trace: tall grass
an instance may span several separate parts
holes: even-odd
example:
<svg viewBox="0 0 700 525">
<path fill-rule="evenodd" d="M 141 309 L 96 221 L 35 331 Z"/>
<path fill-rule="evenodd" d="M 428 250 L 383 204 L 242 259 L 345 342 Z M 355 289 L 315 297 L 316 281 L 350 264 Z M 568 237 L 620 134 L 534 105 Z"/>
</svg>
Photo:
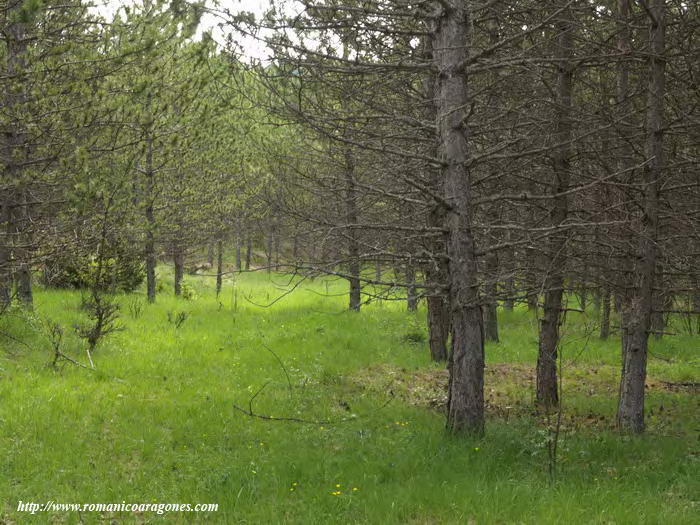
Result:
<svg viewBox="0 0 700 525">
<path fill-rule="evenodd" d="M 190 301 L 174 298 L 166 288 L 153 306 L 134 295 L 121 297 L 123 331 L 104 341 L 95 353 L 96 372 L 66 364 L 60 371 L 47 366 L 52 357 L 41 319 L 49 318 L 65 327 L 64 350 L 76 359 L 84 359 L 84 348 L 70 327 L 82 319 L 79 292 L 41 290 L 36 293 L 36 312 L 32 317 L 15 313 L 1 320 L 0 389 L 0 521 L 21 523 L 122 521 L 126 523 L 162 520 L 153 514 L 29 514 L 17 512 L 17 501 L 219 503 L 218 513 L 166 515 L 171 522 L 257 523 L 690 523 L 697 519 L 700 489 L 698 461 L 698 398 L 692 393 L 656 391 L 649 393 L 650 427 L 647 436 L 625 439 L 611 430 L 579 426 L 563 433 L 558 481 L 552 485 L 547 481 L 545 436 L 536 416 L 524 412 L 511 419 L 490 418 L 483 440 L 454 439 L 444 432 L 441 413 L 397 399 L 384 406 L 391 394 L 364 387 L 354 379 L 368 367 L 383 364 L 403 373 L 440 367 L 429 362 L 423 312 L 409 313 L 402 302 L 374 301 L 359 313 L 346 312 L 346 283 L 331 279 L 307 280 L 285 296 L 291 277 L 252 273 L 229 278 L 219 299 L 215 299 L 213 278 L 187 277 L 194 294 Z M 614 385 L 620 340 L 601 342 L 594 337 L 588 316 L 569 316 L 564 343 L 564 372 L 572 380 L 564 401 L 568 411 L 612 416 L 615 396 L 586 384 L 601 373 Z M 536 321 L 524 308 L 501 314 L 501 343 L 487 345 L 487 367 L 500 363 L 535 363 Z M 697 380 L 698 336 L 653 340 L 649 375 L 665 381 Z M 264 386 L 252 408 L 260 414 L 311 420 L 344 420 L 336 424 L 309 424 L 260 420 L 233 410 L 233 403 L 248 408 L 249 399 Z M 653 419 L 661 407 L 673 416 Z M 522 389 L 518 392 L 526 403 L 532 394 Z M 177 327 L 173 320 L 182 311 L 185 318 Z M 169 270 L 160 267 L 160 275 L 167 283 Z"/>
</svg>

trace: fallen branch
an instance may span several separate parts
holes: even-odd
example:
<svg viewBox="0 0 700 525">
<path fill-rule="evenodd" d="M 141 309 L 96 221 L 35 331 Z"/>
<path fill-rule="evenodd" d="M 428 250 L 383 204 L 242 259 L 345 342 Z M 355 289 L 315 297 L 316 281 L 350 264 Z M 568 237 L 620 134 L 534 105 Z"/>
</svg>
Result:
<svg viewBox="0 0 700 525">
<path fill-rule="evenodd" d="M 264 336 L 260 330 L 258 330 L 259 335 L 261 339 L 261 343 L 264 348 L 273 355 L 282 369 L 285 375 L 287 382 L 289 390 L 290 398 L 293 394 L 293 389 L 291 379 L 283 362 L 279 356 L 264 342 Z"/>
<path fill-rule="evenodd" d="M 358 419 L 360 416 L 354 415 L 347 417 L 329 420 L 315 420 L 293 417 L 279 417 L 256 413 L 253 409 L 253 403 L 255 399 L 270 382 L 266 382 L 250 399 L 248 409 L 243 408 L 233 403 L 232 405 L 234 409 L 250 417 L 268 421 L 289 422 L 318 425 L 332 425 Z M 371 413 L 377 412 L 389 405 L 394 398 L 393 393 L 392 396 L 383 404 Z"/>
<path fill-rule="evenodd" d="M 57 363 L 59 359 L 63 359 L 75 365 L 86 369 L 94 372 L 98 371 L 94 367 L 90 367 L 81 363 L 66 355 L 59 351 L 55 353 L 54 361 L 50 364 L 55 368 Z"/>
<path fill-rule="evenodd" d="M 649 355 L 654 358 L 661 360 L 668 363 L 675 363 L 675 361 L 669 358 L 662 357 L 654 354 L 652 352 L 648 351 Z"/>
<path fill-rule="evenodd" d="M 49 337 L 54 354 L 54 358 L 50 365 L 55 369 L 57 367 L 58 361 L 62 359 L 75 365 L 89 370 L 96 371 L 95 366 L 89 367 L 79 362 L 65 354 L 61 351 L 63 336 L 63 330 L 60 324 L 47 319 L 45 322 L 48 338 Z"/>
<path fill-rule="evenodd" d="M 671 382 L 661 380 L 663 381 L 659 381 L 664 384 L 668 388 L 672 390 L 673 388 L 680 389 L 687 389 L 691 390 L 696 391 L 700 390 L 700 382 L 692 382 L 694 381 L 686 382 Z"/>
</svg>

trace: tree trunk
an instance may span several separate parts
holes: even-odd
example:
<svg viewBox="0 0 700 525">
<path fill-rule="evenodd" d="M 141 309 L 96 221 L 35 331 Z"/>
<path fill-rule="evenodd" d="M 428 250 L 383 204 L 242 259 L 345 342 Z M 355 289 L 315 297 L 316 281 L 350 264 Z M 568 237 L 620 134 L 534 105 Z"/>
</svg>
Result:
<svg viewBox="0 0 700 525">
<path fill-rule="evenodd" d="M 440 362 L 448 360 L 448 340 L 451 329 L 450 325 L 451 313 L 446 288 L 449 277 L 449 270 L 445 238 L 441 235 L 432 241 L 432 259 L 425 268 L 426 281 L 429 286 L 429 295 L 426 296 L 430 354 L 433 361 Z M 435 203 L 430 211 L 427 224 L 432 227 L 444 227 L 446 215 L 444 207 L 441 203 Z M 443 192 L 439 179 L 440 171 L 434 170 L 436 182 L 433 186 L 437 192 Z"/>
<path fill-rule="evenodd" d="M 426 297 L 429 334 L 429 345 L 432 360 L 438 362 L 446 361 L 448 357 L 447 345 L 450 331 L 450 313 L 449 306 L 443 295 L 435 295 Z"/>
<path fill-rule="evenodd" d="M 406 262 L 405 269 L 405 278 L 408 285 L 407 290 L 407 309 L 412 312 L 417 310 L 418 306 L 418 302 L 417 291 L 415 284 L 415 270 L 413 265 L 410 260 Z"/>
<path fill-rule="evenodd" d="M 184 273 L 184 251 L 182 245 L 177 241 L 173 246 L 174 279 L 174 295 L 180 297 L 182 294 L 182 284 Z"/>
<path fill-rule="evenodd" d="M 348 269 L 350 289 L 349 294 L 349 308 L 354 311 L 359 311 L 361 303 L 361 290 L 360 273 L 359 246 L 358 231 L 356 226 L 358 218 L 356 186 L 354 178 L 354 160 L 352 152 L 348 146 L 344 149 L 345 170 L 344 168 L 345 184 L 345 210 L 346 222 L 349 226 L 347 231 Z"/>
<path fill-rule="evenodd" d="M 483 307 L 484 323 L 484 334 L 486 340 L 497 342 L 499 341 L 497 309 L 497 283 L 498 261 L 497 255 L 492 251 L 486 258 L 486 266 L 485 303 Z"/>
<path fill-rule="evenodd" d="M 549 409 L 558 405 L 557 361 L 558 357 L 559 331 L 561 314 L 562 288 L 559 279 L 548 278 L 545 285 L 551 288 L 545 292 L 543 312 L 543 317 L 540 321 L 539 346 L 537 368 L 536 403 L 543 408 Z"/>
<path fill-rule="evenodd" d="M 437 81 L 437 128 L 439 133 L 445 200 L 449 206 L 446 223 L 448 232 L 447 249 L 449 260 L 452 349 L 448 366 L 449 374 L 447 410 L 447 427 L 450 432 L 480 435 L 484 433 L 484 350 L 482 316 L 478 298 L 477 264 L 476 251 L 470 221 L 472 203 L 470 174 L 468 168 L 467 110 L 470 106 L 467 73 L 465 67 L 469 54 L 468 21 L 468 7 L 463 0 L 444 0 L 437 24 L 433 48 L 438 70 Z"/>
<path fill-rule="evenodd" d="M 536 311 L 538 307 L 539 299 L 537 291 L 530 290 L 527 294 L 527 301 L 528 311 Z"/>
<path fill-rule="evenodd" d="M 584 311 L 587 309 L 588 297 L 588 291 L 585 283 L 581 283 L 580 286 L 578 295 L 579 301 L 580 309 Z"/>
<path fill-rule="evenodd" d="M 22 160 L 25 156 L 25 139 L 21 127 L 24 123 L 24 119 L 18 111 L 26 100 L 25 83 L 21 80 L 26 67 L 27 40 L 25 26 L 21 16 L 22 2 L 15 2 L 6 6 L 4 16 L 7 23 L 4 33 L 6 69 L 3 73 L 11 83 L 3 94 L 3 114 L 10 119 L 4 123 L 2 150 L 3 156 L 1 162 L 4 166 L 2 204 L 0 220 L 0 230 L 5 237 L 0 237 L 0 309 L 8 306 L 12 300 L 13 272 L 13 259 L 19 259 L 20 270 L 18 292 L 20 300 L 28 300 L 31 305 L 31 287 L 27 257 L 28 253 L 22 249 L 13 251 L 14 239 L 21 237 L 21 227 L 18 223 L 18 216 L 27 212 L 20 196 L 24 196 L 21 177 L 23 169 Z"/>
<path fill-rule="evenodd" d="M 449 278 L 449 271 L 445 239 L 441 236 L 435 239 L 432 244 L 432 259 L 425 268 L 426 281 L 429 286 L 429 293 L 426 298 L 430 353 L 433 361 L 442 362 L 448 359 L 448 340 L 450 332 L 450 308 L 445 288 Z M 428 221 L 428 226 L 445 227 L 445 214 L 443 205 L 437 202 L 430 211 Z M 435 186 L 435 190 L 442 191 L 441 186 Z"/>
<path fill-rule="evenodd" d="M 623 330 L 622 334 L 623 362 L 617 420 L 619 428 L 624 432 L 641 433 L 644 429 L 644 403 L 648 340 L 651 318 L 654 280 L 656 272 L 659 197 L 658 192 L 663 171 L 663 122 L 665 83 L 665 0 L 650 0 L 648 14 L 650 21 L 649 41 L 650 45 L 647 117 L 647 137 L 646 152 L 647 162 L 643 170 L 643 214 L 639 221 L 638 249 L 636 256 L 635 280 L 625 301 L 623 312 Z"/>
<path fill-rule="evenodd" d="M 145 177 L 146 175 L 146 204 L 145 212 L 146 224 L 146 237 L 145 248 L 147 291 L 147 299 L 149 303 L 154 303 L 156 295 L 156 278 L 155 225 L 154 205 L 155 193 L 155 173 L 153 165 L 153 139 L 149 132 L 147 139 L 146 164 Z"/>
<path fill-rule="evenodd" d="M 656 340 L 661 339 L 666 328 L 666 319 L 663 311 L 664 307 L 667 302 L 666 295 L 659 290 L 653 292 L 652 297 L 652 306 L 651 325 L 650 330 Z"/>
<path fill-rule="evenodd" d="M 210 241 L 207 246 L 207 263 L 211 269 L 212 267 L 213 269 L 214 261 L 214 244 Z"/>
<path fill-rule="evenodd" d="M 525 280 L 526 296 L 526 300 L 529 312 L 536 312 L 539 306 L 539 301 L 540 289 L 538 285 L 538 280 L 534 270 L 527 272 Z M 533 261 L 537 259 L 538 255 L 534 251 L 528 250 L 528 253 Z M 529 218 L 531 219 L 530 224 L 534 219 L 534 215 Z"/>
<path fill-rule="evenodd" d="M 19 193 L 20 198 L 15 209 L 15 215 L 14 224 L 16 232 L 16 238 L 20 246 L 14 248 L 14 257 L 17 262 L 17 267 L 15 275 L 16 281 L 16 291 L 17 297 L 20 303 L 24 308 L 31 309 L 33 305 L 33 299 L 30 262 L 31 258 L 31 243 L 32 239 L 31 230 L 31 222 L 29 214 L 29 202 L 26 191 L 21 190 Z"/>
<path fill-rule="evenodd" d="M 8 190 L 5 191 L 2 197 L 0 212 L 0 230 L 1 234 L 0 239 L 0 312 L 10 304 L 12 296 L 12 287 L 11 254 L 10 242 L 12 227 L 12 221 L 11 204 Z"/>
<path fill-rule="evenodd" d="M 450 310 L 447 295 L 447 289 L 449 274 L 446 235 L 440 234 L 429 238 L 427 245 L 431 258 L 424 270 L 427 289 L 428 292 L 426 296 L 430 354 L 433 361 L 439 362 L 448 361 L 448 340 L 450 332 Z M 427 74 L 424 85 L 427 111 L 426 120 L 437 121 L 438 110 L 436 104 L 436 77 Z M 443 202 L 435 200 L 429 210 L 427 217 L 427 224 L 428 228 L 444 229 L 446 225 L 446 211 Z M 444 182 L 441 170 L 428 164 L 430 186 L 435 195 L 444 195 Z M 438 138 L 431 129 L 427 139 L 433 142 L 432 152 L 434 157 L 439 157 Z M 426 43 L 426 60 L 431 61 L 435 60 L 432 38 L 427 38 Z"/>
<path fill-rule="evenodd" d="M 156 280 L 155 269 L 156 265 L 154 233 L 150 229 L 147 233 L 145 249 L 146 255 L 146 267 L 147 289 L 147 299 L 149 303 L 154 303 L 156 295 Z M 152 209 L 151 205 L 147 207 L 147 216 L 152 215 L 152 211 L 148 214 L 148 209 Z"/>
<path fill-rule="evenodd" d="M 266 250 L 267 266 L 266 272 L 271 274 L 273 262 L 274 240 L 275 236 L 274 229 L 275 229 L 274 222 L 271 222 L 267 238 Z"/>
<path fill-rule="evenodd" d="M 601 298 L 602 303 L 601 310 L 600 333 L 600 339 L 605 340 L 609 337 L 610 329 L 611 294 L 609 287 L 606 286 L 603 291 Z"/>
<path fill-rule="evenodd" d="M 216 276 L 216 297 L 218 298 L 220 294 L 222 289 L 223 271 L 223 240 L 219 239 L 217 242 L 217 252 L 216 257 L 217 261 Z"/>
<path fill-rule="evenodd" d="M 514 307 L 514 300 L 513 298 L 515 294 L 515 289 L 514 280 L 511 276 L 505 280 L 505 294 L 506 296 L 503 302 L 504 309 L 509 310 L 507 311 L 512 311 Z"/>
<path fill-rule="evenodd" d="M 657 270 L 654 283 L 658 283 L 657 289 L 652 292 L 652 306 L 651 329 L 655 339 L 659 340 L 662 338 L 667 327 L 667 317 L 666 312 L 672 309 L 673 305 L 673 294 L 668 291 L 672 284 L 664 277 L 664 266 L 659 262 L 657 265 Z"/>
<path fill-rule="evenodd" d="M 33 296 L 31 280 L 31 273 L 29 265 L 26 261 L 20 261 L 18 266 L 17 275 L 17 297 L 22 305 L 26 308 L 32 309 L 33 304 Z"/>
<path fill-rule="evenodd" d="M 236 241 L 235 260 L 236 270 L 240 271 L 242 268 L 242 239 L 239 232 L 236 237 Z"/>
<path fill-rule="evenodd" d="M 592 293 L 593 308 L 596 313 L 600 313 L 601 311 L 601 302 L 602 298 L 601 296 L 600 289 L 596 288 Z"/>
<path fill-rule="evenodd" d="M 246 239 L 246 246 L 245 265 L 245 269 L 246 271 L 250 270 L 251 265 L 252 253 L 252 240 L 249 234 Z"/>
<path fill-rule="evenodd" d="M 485 340 L 496 342 L 499 342 L 499 338 L 497 314 L 497 305 L 492 303 L 484 305 L 483 311 L 484 325 L 484 334 Z"/>
<path fill-rule="evenodd" d="M 558 34 L 556 56 L 560 61 L 558 66 L 554 140 L 557 144 L 553 153 L 554 184 L 552 189 L 555 194 L 550 212 L 550 226 L 557 227 L 564 224 L 568 215 L 568 197 L 565 193 L 569 188 L 571 153 L 570 143 L 572 135 L 572 123 L 571 119 L 573 79 L 573 37 L 574 23 L 571 10 L 567 7 L 555 23 Z M 557 364 L 564 282 L 564 269 L 566 257 L 564 252 L 567 240 L 565 231 L 554 231 L 548 240 L 549 264 L 544 281 L 544 294 L 543 317 L 540 322 L 537 370 L 536 403 L 540 406 L 547 409 L 558 405 Z"/>
<path fill-rule="evenodd" d="M 281 252 L 280 243 L 281 245 L 281 240 L 280 224 L 275 225 L 274 241 L 273 245 L 274 263 L 275 270 L 278 271 L 279 269 Z"/>
<path fill-rule="evenodd" d="M 700 334 L 700 273 L 694 273 L 692 278 L 693 286 L 693 290 L 691 293 L 691 303 L 693 311 L 697 312 L 696 317 L 696 333 Z M 696 272 L 699 270 L 696 266 Z"/>
</svg>

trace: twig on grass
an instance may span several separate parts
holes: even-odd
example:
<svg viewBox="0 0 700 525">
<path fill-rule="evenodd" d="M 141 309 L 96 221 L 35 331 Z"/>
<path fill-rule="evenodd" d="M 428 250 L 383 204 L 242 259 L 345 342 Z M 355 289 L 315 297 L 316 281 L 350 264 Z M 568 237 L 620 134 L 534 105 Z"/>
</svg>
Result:
<svg viewBox="0 0 700 525">
<path fill-rule="evenodd" d="M 268 380 L 249 400 L 248 409 L 243 408 L 233 403 L 232 405 L 234 409 L 250 417 L 268 421 L 289 422 L 318 425 L 332 425 L 358 419 L 363 416 L 353 415 L 337 419 L 319 420 L 314 420 L 294 417 L 282 416 L 279 417 L 256 413 L 253 409 L 253 403 L 255 399 L 269 383 Z M 392 402 L 394 398 L 393 393 L 387 401 L 370 413 L 375 413 L 383 409 Z"/>
<path fill-rule="evenodd" d="M 279 364 L 285 374 L 289 390 L 290 396 L 291 398 L 293 394 L 293 389 L 291 379 L 285 366 L 281 359 L 264 341 L 264 336 L 260 330 L 257 331 L 261 339 L 261 343 L 263 347 L 273 355 Z"/>
</svg>

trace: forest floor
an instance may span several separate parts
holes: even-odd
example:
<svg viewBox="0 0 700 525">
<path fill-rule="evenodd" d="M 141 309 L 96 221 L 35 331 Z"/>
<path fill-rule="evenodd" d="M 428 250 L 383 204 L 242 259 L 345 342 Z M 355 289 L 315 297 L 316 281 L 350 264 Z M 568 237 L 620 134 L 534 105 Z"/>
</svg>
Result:
<svg viewBox="0 0 700 525">
<path fill-rule="evenodd" d="M 424 311 L 407 312 L 402 301 L 373 301 L 358 314 L 345 311 L 346 283 L 325 278 L 302 282 L 287 296 L 289 276 L 259 273 L 237 275 L 225 281 L 223 294 L 216 300 L 211 277 L 186 276 L 188 300 L 172 297 L 168 267 L 158 268 L 165 287 L 154 305 L 147 305 L 142 294 L 120 295 L 122 330 L 105 340 L 94 354 L 96 372 L 66 362 L 57 370 L 48 365 L 53 358 L 47 331 L 47 318 L 63 327 L 63 351 L 85 364 L 85 348 L 72 327 L 85 320 L 78 291 L 37 290 L 35 313 L 8 312 L 0 321 L 0 523 L 193 523 L 460 523 L 697 523 L 700 512 L 700 398 L 697 391 L 700 362 L 700 336 L 681 335 L 652 339 L 647 394 L 647 433 L 640 437 L 621 437 L 613 428 L 619 370 L 619 337 L 601 341 L 596 337 L 595 313 L 569 314 L 562 344 L 563 406 L 554 476 L 550 476 L 550 446 L 556 419 L 534 413 L 532 398 L 537 343 L 536 320 L 525 308 L 500 313 L 500 343 L 487 343 L 486 389 L 488 417 L 486 436 L 481 439 L 454 438 L 444 432 L 445 369 L 429 361 Z M 28 514 L 17 510 L 18 501 L 65 503 L 218 503 L 217 513 L 61 512 Z M 256 415 L 305 421 L 268 420 L 244 414 L 252 408 Z"/>
</svg>

